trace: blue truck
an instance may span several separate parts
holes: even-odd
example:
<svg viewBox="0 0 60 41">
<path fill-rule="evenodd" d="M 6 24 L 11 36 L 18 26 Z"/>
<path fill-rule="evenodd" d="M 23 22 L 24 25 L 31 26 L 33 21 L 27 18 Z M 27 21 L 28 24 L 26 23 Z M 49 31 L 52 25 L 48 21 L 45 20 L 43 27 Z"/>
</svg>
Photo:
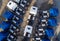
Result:
<svg viewBox="0 0 60 41">
<path fill-rule="evenodd" d="M 6 40 L 9 33 L 10 32 L 0 32 L 0 41 L 2 41 Z"/>
<path fill-rule="evenodd" d="M 9 28 L 11 24 L 10 22 L 2 21 L 0 24 L 0 29 L 3 29 L 1 30 L 6 31 L 8 28 L 9 30 Z"/>
<path fill-rule="evenodd" d="M 42 39 L 42 41 L 50 41 L 50 39 L 49 39 L 45 37 L 45 38 Z"/>
<path fill-rule="evenodd" d="M 55 18 L 52 18 L 48 19 L 48 26 L 52 26 L 53 27 L 57 26 L 57 20 Z"/>
<path fill-rule="evenodd" d="M 52 7 L 54 8 L 50 8 L 49 11 L 51 17 L 55 17 L 58 16 L 59 10 L 58 12 L 58 8 Z"/>
<path fill-rule="evenodd" d="M 18 26 L 19 25 L 23 22 L 23 18 L 15 16 L 14 16 L 12 20 L 11 19 L 12 24 L 14 24 Z"/>
<path fill-rule="evenodd" d="M 52 28 L 49 28 L 45 29 L 45 35 L 49 37 L 50 37 L 54 36 L 54 30 Z"/>
<path fill-rule="evenodd" d="M 9 11 L 5 11 L 5 14 L 4 12 L 2 16 L 9 21 L 15 23 L 15 21 L 17 26 L 18 24 L 23 22 L 23 19 L 21 17 L 17 17 L 17 15 L 16 15 L 10 11 L 8 10 Z"/>
<path fill-rule="evenodd" d="M 10 18 L 11 20 L 14 15 L 13 13 L 8 10 L 6 11 L 1 15 L 6 19 L 9 20 Z"/>
</svg>

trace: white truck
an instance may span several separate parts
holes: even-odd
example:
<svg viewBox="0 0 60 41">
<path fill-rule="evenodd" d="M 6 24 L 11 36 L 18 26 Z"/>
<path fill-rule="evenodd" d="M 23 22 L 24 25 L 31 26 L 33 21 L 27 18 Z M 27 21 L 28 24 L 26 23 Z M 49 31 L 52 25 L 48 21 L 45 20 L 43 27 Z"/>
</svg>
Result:
<svg viewBox="0 0 60 41">
<path fill-rule="evenodd" d="M 19 7 L 15 2 L 11 1 L 9 1 L 7 5 L 7 7 L 18 15 L 24 15 L 25 13 L 25 9 L 21 6 Z"/>
<path fill-rule="evenodd" d="M 33 27 L 28 25 L 26 25 L 24 32 L 24 36 L 31 37 L 29 36 L 33 33 L 32 32 Z"/>
<path fill-rule="evenodd" d="M 7 5 L 8 8 L 14 11 L 18 6 L 15 2 L 11 1 L 9 1 Z"/>
<path fill-rule="evenodd" d="M 33 20 L 34 21 L 36 15 L 38 10 L 38 7 L 32 6 L 30 10 L 30 13 L 28 17 L 28 21 L 26 22 L 29 22 L 29 20 Z"/>
<path fill-rule="evenodd" d="M 22 41 L 29 41 L 32 33 L 33 27 L 29 25 L 26 25 L 23 36 L 24 37 Z"/>
</svg>

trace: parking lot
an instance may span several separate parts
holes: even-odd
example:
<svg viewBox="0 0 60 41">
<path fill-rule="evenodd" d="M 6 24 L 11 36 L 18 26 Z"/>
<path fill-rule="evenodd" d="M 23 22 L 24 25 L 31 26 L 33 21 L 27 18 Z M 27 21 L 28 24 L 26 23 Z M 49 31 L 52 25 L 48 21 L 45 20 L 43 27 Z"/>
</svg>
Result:
<svg viewBox="0 0 60 41">
<path fill-rule="evenodd" d="M 23 35 L 23 32 L 26 25 L 29 23 L 27 23 L 27 18 L 28 18 L 29 12 L 32 5 L 34 5 L 37 6 L 39 8 L 40 8 L 42 3 L 47 2 L 48 0 L 37 0 L 37 1 L 33 0 L 33 1 L 29 7 L 25 15 L 24 15 L 24 21 L 21 26 L 22 27 L 21 30 L 19 34 L 21 35 L 18 38 L 17 41 L 21 41 L 23 38 L 22 36 Z M 55 34 L 56 36 L 58 36 L 59 39 L 60 39 L 60 28 L 59 28 L 60 27 L 60 19 L 59 18 L 60 18 L 60 14 L 59 14 L 59 16 L 57 17 L 57 20 L 58 20 L 58 26 L 57 26 L 57 29 L 55 28 L 55 31 L 56 31 Z M 60 0 L 54 0 L 54 3 L 56 3 L 56 7 L 58 7 L 59 8 L 59 11 L 60 11 L 60 3 L 59 2 L 60 2 Z M 34 23 L 35 22 L 33 26 L 35 30 L 36 25 L 37 24 L 37 19 L 35 19 Z M 34 32 L 34 30 L 33 30 L 33 33 L 31 38 L 33 38 L 33 36 L 35 32 Z M 36 4 L 34 4 L 36 2 Z M 38 16 L 38 14 L 37 15 Z M 32 39 L 31 40 L 32 41 Z M 46 7 L 46 6 L 45 6 Z M 3 8 L 3 7 L 2 8 Z M 44 8 L 44 7 L 43 7 Z M 2 9 L 3 10 L 3 9 Z M 39 11 L 38 11 L 39 12 Z M 59 13 L 60 13 L 60 12 Z M 38 18 L 38 17 L 37 17 Z"/>
</svg>

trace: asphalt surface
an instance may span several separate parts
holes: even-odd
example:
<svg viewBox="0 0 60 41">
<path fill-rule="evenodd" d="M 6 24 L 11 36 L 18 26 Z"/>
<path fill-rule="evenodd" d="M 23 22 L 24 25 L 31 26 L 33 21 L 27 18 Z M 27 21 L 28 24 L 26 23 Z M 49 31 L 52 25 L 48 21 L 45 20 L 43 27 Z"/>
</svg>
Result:
<svg viewBox="0 0 60 41">
<path fill-rule="evenodd" d="M 59 12 L 59 16 L 57 17 L 58 25 L 57 30 L 56 28 L 57 34 L 57 36 L 59 40 L 60 41 L 60 0 L 54 0 L 55 3 L 57 8 L 58 8 Z"/>
<path fill-rule="evenodd" d="M 2 1 L 2 0 L 0 0 L 0 7 L 1 9 Z"/>
<path fill-rule="evenodd" d="M 54 0 L 55 3 L 57 8 L 58 8 L 59 12 L 59 16 L 57 17 L 58 19 L 59 24 L 60 22 L 60 18 L 59 20 L 60 16 L 60 0 Z"/>
<path fill-rule="evenodd" d="M 36 0 L 36 4 L 34 4 L 38 7 L 40 7 L 42 3 L 49 1 L 47 0 Z"/>
</svg>

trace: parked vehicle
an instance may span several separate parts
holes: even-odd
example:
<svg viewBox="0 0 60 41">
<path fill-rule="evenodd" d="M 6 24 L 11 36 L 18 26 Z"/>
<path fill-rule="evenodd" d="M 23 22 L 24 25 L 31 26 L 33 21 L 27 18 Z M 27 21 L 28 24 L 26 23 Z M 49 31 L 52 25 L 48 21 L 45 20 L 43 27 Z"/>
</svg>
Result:
<svg viewBox="0 0 60 41">
<path fill-rule="evenodd" d="M 10 34 L 17 35 L 17 34 L 14 30 L 10 29 L 9 30 Z"/>
<path fill-rule="evenodd" d="M 31 36 L 33 27 L 29 25 L 26 25 L 24 32 L 24 36 L 23 34 L 24 37 L 22 41 L 25 41 L 23 40 L 28 41 L 29 41 L 29 40 Z"/>
<path fill-rule="evenodd" d="M 13 35 L 14 34 L 9 34 L 7 38 L 7 41 L 16 41 L 17 40 L 17 36 Z"/>
<path fill-rule="evenodd" d="M 7 5 L 8 8 L 14 11 L 18 6 L 15 2 L 11 1 L 9 1 Z"/>
<path fill-rule="evenodd" d="M 44 18 L 49 18 L 49 13 L 46 9 L 46 11 L 43 11 L 42 16 Z"/>
<path fill-rule="evenodd" d="M 18 26 L 19 25 L 23 22 L 23 19 L 19 17 L 15 16 L 14 16 L 12 20 L 12 24 L 14 24 Z"/>
<path fill-rule="evenodd" d="M 36 16 L 38 9 L 38 7 L 32 6 L 30 10 L 30 14 L 33 14 L 31 15 Z"/>
<path fill-rule="evenodd" d="M 58 16 L 59 13 L 58 8 L 52 7 L 54 8 L 50 8 L 49 10 L 50 16 L 54 17 Z"/>
<path fill-rule="evenodd" d="M 0 32 L 5 31 L 10 28 L 11 23 L 3 21 L 2 22 L 0 25 L 0 29 L 2 29 L 2 31 L 0 31 Z"/>
<path fill-rule="evenodd" d="M 48 20 L 48 26 L 53 26 L 53 27 L 57 26 L 57 20 L 53 18 L 49 19 Z"/>
<path fill-rule="evenodd" d="M 32 6 L 30 10 L 30 14 L 29 14 L 27 22 L 28 22 L 28 25 L 33 25 L 35 19 L 36 13 L 37 15 L 38 8 L 34 6 Z"/>
<path fill-rule="evenodd" d="M 38 29 L 38 32 L 39 36 L 43 36 L 45 33 L 44 29 L 40 28 L 42 29 Z"/>
<path fill-rule="evenodd" d="M 25 28 L 24 32 L 24 36 L 30 37 L 32 33 L 32 28 L 34 27 L 27 25 Z"/>
<path fill-rule="evenodd" d="M 46 33 L 47 37 L 51 37 L 54 36 L 54 30 L 52 28 L 47 28 L 45 31 L 45 35 Z"/>
<path fill-rule="evenodd" d="M 0 41 L 4 41 L 7 37 L 9 33 L 10 32 L 3 31 L 5 32 L 0 32 Z"/>
<path fill-rule="evenodd" d="M 16 15 L 21 16 L 22 16 L 26 13 L 25 12 L 24 8 L 20 7 L 19 9 L 19 6 L 16 10 L 15 9 Z"/>
<path fill-rule="evenodd" d="M 43 27 L 48 26 L 48 23 L 46 19 L 41 19 L 41 26 Z"/>
<path fill-rule="evenodd" d="M 11 20 L 14 15 L 13 13 L 8 10 L 9 11 L 5 11 L 2 15 L 6 20 Z"/>
<path fill-rule="evenodd" d="M 9 29 L 10 34 L 12 34 L 18 36 L 18 32 L 21 31 L 19 29 L 17 30 Z"/>
<path fill-rule="evenodd" d="M 59 10 L 58 12 L 58 8 L 53 7 L 53 8 L 48 9 L 50 10 L 46 10 L 41 12 L 41 16 L 44 18 L 54 17 L 58 16 Z"/>
</svg>

